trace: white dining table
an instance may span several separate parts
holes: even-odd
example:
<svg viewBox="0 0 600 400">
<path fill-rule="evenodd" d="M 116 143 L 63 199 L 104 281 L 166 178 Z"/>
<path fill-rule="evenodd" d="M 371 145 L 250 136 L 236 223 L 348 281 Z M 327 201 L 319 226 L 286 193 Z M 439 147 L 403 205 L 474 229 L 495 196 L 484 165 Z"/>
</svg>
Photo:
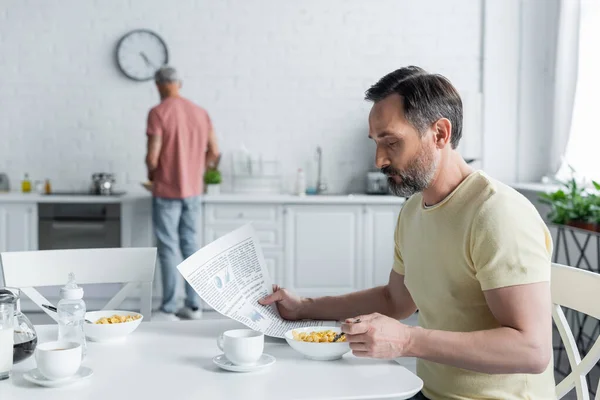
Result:
<svg viewBox="0 0 600 400">
<path fill-rule="evenodd" d="M 94 370 L 91 378 L 59 388 L 47 388 L 30 383 L 23 378 L 23 373 L 36 367 L 34 357 L 15 365 L 11 379 L 0 381 L 0 400 L 56 400 L 75 399 L 108 400 L 128 399 L 207 400 L 321 400 L 406 399 L 417 393 L 422 388 L 422 382 L 417 376 L 395 361 L 358 358 L 349 353 L 337 361 L 318 361 L 308 360 L 291 348 L 285 340 L 265 337 L 265 352 L 277 358 L 275 364 L 263 370 L 247 373 L 223 371 L 211 359 L 221 353 L 216 344 L 216 337 L 225 330 L 244 327 L 235 321 L 223 319 L 216 320 L 169 322 L 145 322 L 123 342 L 107 343 L 89 342 L 83 365 Z M 40 343 L 56 340 L 57 325 L 36 326 Z"/>
</svg>

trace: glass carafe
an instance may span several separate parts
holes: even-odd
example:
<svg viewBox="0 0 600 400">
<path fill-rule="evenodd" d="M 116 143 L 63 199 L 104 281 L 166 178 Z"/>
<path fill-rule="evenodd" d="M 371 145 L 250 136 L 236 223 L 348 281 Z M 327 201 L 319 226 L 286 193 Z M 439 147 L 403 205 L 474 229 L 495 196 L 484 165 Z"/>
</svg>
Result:
<svg viewBox="0 0 600 400">
<path fill-rule="evenodd" d="M 15 304 L 14 325 L 13 363 L 16 364 L 27 359 L 34 354 L 38 339 L 37 334 L 33 325 L 29 319 L 21 312 L 20 305 L 20 297 L 21 291 L 16 288 L 0 288 L 0 298 L 5 302 L 12 302 Z"/>
</svg>

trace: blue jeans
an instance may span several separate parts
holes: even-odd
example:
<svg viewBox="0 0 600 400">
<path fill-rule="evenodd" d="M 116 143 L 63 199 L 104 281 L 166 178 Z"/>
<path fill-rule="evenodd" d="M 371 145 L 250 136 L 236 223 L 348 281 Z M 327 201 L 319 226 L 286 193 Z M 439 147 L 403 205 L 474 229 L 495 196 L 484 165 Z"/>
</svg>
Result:
<svg viewBox="0 0 600 400">
<path fill-rule="evenodd" d="M 200 211 L 200 197 L 191 197 L 183 199 L 173 199 L 153 197 L 153 221 L 157 244 L 158 255 L 161 266 L 163 295 L 161 311 L 168 313 L 174 313 L 178 310 L 177 301 L 175 294 L 178 280 L 180 275 L 176 267 L 182 260 L 181 255 L 185 260 L 199 249 L 196 240 L 196 229 L 197 221 Z M 200 306 L 200 298 L 189 284 L 185 281 L 185 291 L 186 295 L 185 306 L 195 309 Z"/>
</svg>

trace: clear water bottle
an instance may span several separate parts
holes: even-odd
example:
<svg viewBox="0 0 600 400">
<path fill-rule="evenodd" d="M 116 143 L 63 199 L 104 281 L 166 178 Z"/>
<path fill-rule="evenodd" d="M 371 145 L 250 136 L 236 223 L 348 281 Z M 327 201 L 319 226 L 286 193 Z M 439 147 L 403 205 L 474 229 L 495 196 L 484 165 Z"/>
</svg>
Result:
<svg viewBox="0 0 600 400">
<path fill-rule="evenodd" d="M 82 357 L 86 356 L 86 342 L 84 328 L 86 310 L 86 306 L 83 300 L 83 289 L 76 284 L 74 274 L 70 272 L 68 282 L 60 291 L 60 295 L 61 299 L 58 303 L 57 308 L 59 329 L 58 332 L 58 340 L 61 341 L 81 343 L 82 348 Z"/>
<path fill-rule="evenodd" d="M 296 186 L 295 191 L 298 196 L 305 196 L 306 194 L 306 176 L 303 170 L 304 169 L 299 168 L 297 172 L 296 182 Z"/>
</svg>

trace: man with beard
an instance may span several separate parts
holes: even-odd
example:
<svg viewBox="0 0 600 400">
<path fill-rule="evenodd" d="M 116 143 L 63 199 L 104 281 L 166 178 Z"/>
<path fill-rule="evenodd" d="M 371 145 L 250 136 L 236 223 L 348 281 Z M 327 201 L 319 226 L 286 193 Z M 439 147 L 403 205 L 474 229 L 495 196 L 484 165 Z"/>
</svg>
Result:
<svg viewBox="0 0 600 400">
<path fill-rule="evenodd" d="M 457 150 L 462 132 L 462 103 L 458 92 L 446 78 L 415 67 L 406 67 L 388 74 L 367 91 L 366 99 L 375 102 L 369 116 L 369 135 L 376 143 L 376 164 L 386 174 L 394 194 L 409 198 L 401 210 L 395 233 L 394 265 L 387 285 L 336 297 L 302 298 L 276 286 L 273 294 L 260 301 L 264 305 L 276 303 L 282 317 L 293 320 L 306 318 L 346 320 L 342 326 L 355 356 L 388 359 L 407 356 L 417 358 L 417 374 L 424 380 L 424 389 L 415 399 L 555 399 L 552 356 L 550 279 L 552 242 L 548 229 L 532 204 L 511 188 L 468 166 Z M 412 327 L 399 323 L 419 309 L 419 326 Z"/>
</svg>

